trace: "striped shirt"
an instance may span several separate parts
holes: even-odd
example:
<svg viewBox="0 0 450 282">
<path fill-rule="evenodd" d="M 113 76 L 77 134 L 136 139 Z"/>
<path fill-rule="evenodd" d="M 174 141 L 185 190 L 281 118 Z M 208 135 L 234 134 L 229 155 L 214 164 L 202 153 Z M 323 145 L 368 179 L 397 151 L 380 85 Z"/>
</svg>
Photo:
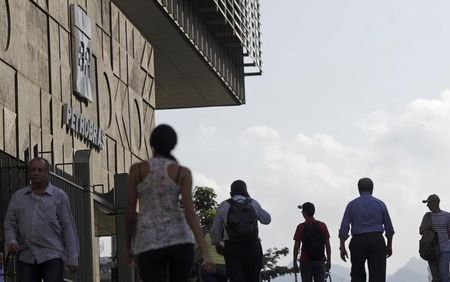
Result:
<svg viewBox="0 0 450 282">
<path fill-rule="evenodd" d="M 449 232 L 450 230 L 450 213 L 445 211 L 442 211 L 438 213 L 432 213 L 432 222 L 433 230 L 438 233 L 438 238 L 440 246 L 440 250 L 443 252 L 450 252 Z"/>
</svg>

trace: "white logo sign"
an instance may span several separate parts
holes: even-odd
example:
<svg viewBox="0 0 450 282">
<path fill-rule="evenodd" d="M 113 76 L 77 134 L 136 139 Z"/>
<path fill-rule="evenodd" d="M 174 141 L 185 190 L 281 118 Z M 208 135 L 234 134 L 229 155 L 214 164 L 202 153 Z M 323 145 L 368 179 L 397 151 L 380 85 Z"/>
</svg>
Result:
<svg viewBox="0 0 450 282">
<path fill-rule="evenodd" d="M 73 108 L 68 104 L 63 104 L 63 124 L 65 124 L 67 129 L 77 134 L 88 143 L 92 144 L 95 148 L 99 150 L 103 149 L 105 142 L 105 131 L 97 126 L 97 124 L 87 118 L 86 118 L 79 113 L 73 110 Z"/>
<path fill-rule="evenodd" d="M 80 97 L 91 102 L 93 101 L 91 82 L 91 60 L 92 56 L 90 43 L 91 35 L 91 21 L 85 12 L 77 5 L 71 5 L 72 31 L 72 56 L 73 60 L 72 65 L 74 92 Z"/>
</svg>

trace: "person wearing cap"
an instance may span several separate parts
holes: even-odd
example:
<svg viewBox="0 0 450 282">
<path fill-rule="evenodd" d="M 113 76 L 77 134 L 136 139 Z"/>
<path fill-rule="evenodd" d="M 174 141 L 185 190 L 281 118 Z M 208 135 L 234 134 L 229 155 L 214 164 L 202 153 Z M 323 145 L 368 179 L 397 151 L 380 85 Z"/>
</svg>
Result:
<svg viewBox="0 0 450 282">
<path fill-rule="evenodd" d="M 301 210 L 305 221 L 297 226 L 294 237 L 295 244 L 293 250 L 293 265 L 295 273 L 299 271 L 297 260 L 300 260 L 300 270 L 302 281 L 307 282 L 325 282 L 325 272 L 331 268 L 331 249 L 329 240 L 330 236 L 326 224 L 317 220 L 314 218 L 315 208 L 314 204 L 307 202 L 302 205 L 298 206 Z M 301 246 L 301 254 L 299 259 L 298 254 Z M 326 256 L 324 251 L 324 250 L 326 250 Z"/>
<path fill-rule="evenodd" d="M 394 230 L 388 210 L 384 202 L 372 196 L 373 188 L 373 181 L 369 178 L 362 178 L 358 182 L 359 197 L 351 201 L 346 207 L 339 231 L 340 245 L 340 257 L 345 263 L 348 255 L 344 242 L 349 238 L 350 225 L 352 238 L 349 244 L 351 265 L 351 281 L 354 282 L 366 281 L 365 263 L 368 262 L 369 278 L 369 282 L 382 282 L 386 281 L 386 259 L 392 255 L 392 242 Z M 387 245 L 383 237 L 384 232 L 387 239 Z"/>
<path fill-rule="evenodd" d="M 236 180 L 231 185 L 231 198 L 221 203 L 218 207 L 211 230 L 211 234 L 212 244 L 215 245 L 219 252 L 224 254 L 225 261 L 228 275 L 231 282 L 255 282 L 260 281 L 260 274 L 262 267 L 262 257 L 263 255 L 260 240 L 257 236 L 253 239 L 242 241 L 237 241 L 230 239 L 226 229 L 227 225 L 228 213 L 231 207 L 230 200 L 242 203 L 249 201 L 258 221 L 263 224 L 268 224 L 272 221 L 270 214 L 262 208 L 260 204 L 248 194 L 246 183 L 241 180 Z M 222 244 L 224 241 L 224 247 Z"/>
<path fill-rule="evenodd" d="M 433 282 L 439 281 L 440 282 L 450 282 L 449 266 L 450 260 L 450 243 L 449 239 L 450 225 L 450 213 L 440 209 L 440 199 L 436 194 L 431 194 L 426 200 L 421 201 L 426 204 L 430 211 L 425 214 L 419 228 L 419 233 L 422 235 L 426 229 L 430 227 L 430 218 L 431 220 L 431 228 L 437 233 L 438 237 L 440 253 L 439 258 L 433 261 L 428 261 L 429 266 Z"/>
</svg>

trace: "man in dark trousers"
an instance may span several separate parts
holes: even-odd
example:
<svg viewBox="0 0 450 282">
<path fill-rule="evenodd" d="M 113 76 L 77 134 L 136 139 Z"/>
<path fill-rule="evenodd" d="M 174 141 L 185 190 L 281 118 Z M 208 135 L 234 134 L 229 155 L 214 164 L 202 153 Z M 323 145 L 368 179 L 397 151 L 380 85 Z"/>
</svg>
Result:
<svg viewBox="0 0 450 282">
<path fill-rule="evenodd" d="M 331 249 L 329 240 L 330 236 L 326 224 L 317 220 L 314 218 L 315 208 L 314 204 L 307 202 L 300 206 L 305 221 L 297 226 L 294 237 L 295 243 L 293 253 L 294 258 L 293 263 L 294 271 L 297 272 L 299 271 L 297 260 L 300 260 L 300 271 L 303 282 L 325 282 L 325 272 L 330 270 L 331 264 Z M 299 259 L 298 254 L 301 246 L 301 254 Z"/>
<path fill-rule="evenodd" d="M 241 180 L 236 180 L 231 185 L 231 198 L 221 203 L 218 208 L 211 230 L 212 242 L 221 253 L 223 250 L 228 275 L 231 282 L 259 282 L 262 265 L 262 249 L 258 233 L 258 221 L 263 224 L 269 224 L 271 220 L 270 214 L 262 208 L 258 202 L 249 196 L 245 182 Z M 224 241 L 224 246 L 220 242 Z"/>
<path fill-rule="evenodd" d="M 351 225 L 351 230 L 352 238 L 349 245 L 351 256 L 351 282 L 361 282 L 366 281 L 365 261 L 368 261 L 369 278 L 369 282 L 382 282 L 386 281 L 386 258 L 392 256 L 392 240 L 394 232 L 393 226 L 386 206 L 384 202 L 372 196 L 373 188 L 373 183 L 371 179 L 367 178 L 361 178 L 358 183 L 359 197 L 351 201 L 346 207 L 339 232 L 340 244 L 340 257 L 345 262 L 348 256 L 345 244 Z M 387 240 L 387 246 L 382 234 L 385 233 Z"/>
</svg>

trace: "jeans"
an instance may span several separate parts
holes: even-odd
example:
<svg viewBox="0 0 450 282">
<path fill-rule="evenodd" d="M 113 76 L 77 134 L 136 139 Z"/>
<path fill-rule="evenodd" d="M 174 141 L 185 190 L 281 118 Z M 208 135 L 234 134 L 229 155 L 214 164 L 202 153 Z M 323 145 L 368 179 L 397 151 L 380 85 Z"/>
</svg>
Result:
<svg viewBox="0 0 450 282">
<path fill-rule="evenodd" d="M 450 282 L 449 264 L 450 262 L 450 252 L 441 252 L 439 259 L 438 259 L 434 261 L 430 261 L 428 262 L 432 276 L 432 282 Z"/>
<path fill-rule="evenodd" d="M 228 276 L 231 282 L 260 282 L 260 274 L 262 266 L 262 248 L 259 240 L 244 242 L 232 242 L 228 240 L 225 242 L 224 255 Z"/>
<path fill-rule="evenodd" d="M 137 260 L 140 276 L 141 274 L 142 281 L 147 282 L 151 281 L 154 282 L 164 282 L 168 281 L 179 282 L 185 282 L 189 281 L 190 275 L 194 261 L 194 248 L 193 244 L 181 244 L 144 252 L 137 255 Z"/>
<path fill-rule="evenodd" d="M 37 263 L 31 264 L 19 261 L 18 262 L 18 282 L 41 282 L 41 278 L 45 282 L 63 282 L 64 262 L 60 259 L 54 259 L 38 264 Z"/>
<path fill-rule="evenodd" d="M 314 261 L 300 262 L 300 270 L 302 281 L 303 282 L 324 282 L 325 280 L 325 266 L 324 261 L 320 260 L 322 261 Z"/>
</svg>

